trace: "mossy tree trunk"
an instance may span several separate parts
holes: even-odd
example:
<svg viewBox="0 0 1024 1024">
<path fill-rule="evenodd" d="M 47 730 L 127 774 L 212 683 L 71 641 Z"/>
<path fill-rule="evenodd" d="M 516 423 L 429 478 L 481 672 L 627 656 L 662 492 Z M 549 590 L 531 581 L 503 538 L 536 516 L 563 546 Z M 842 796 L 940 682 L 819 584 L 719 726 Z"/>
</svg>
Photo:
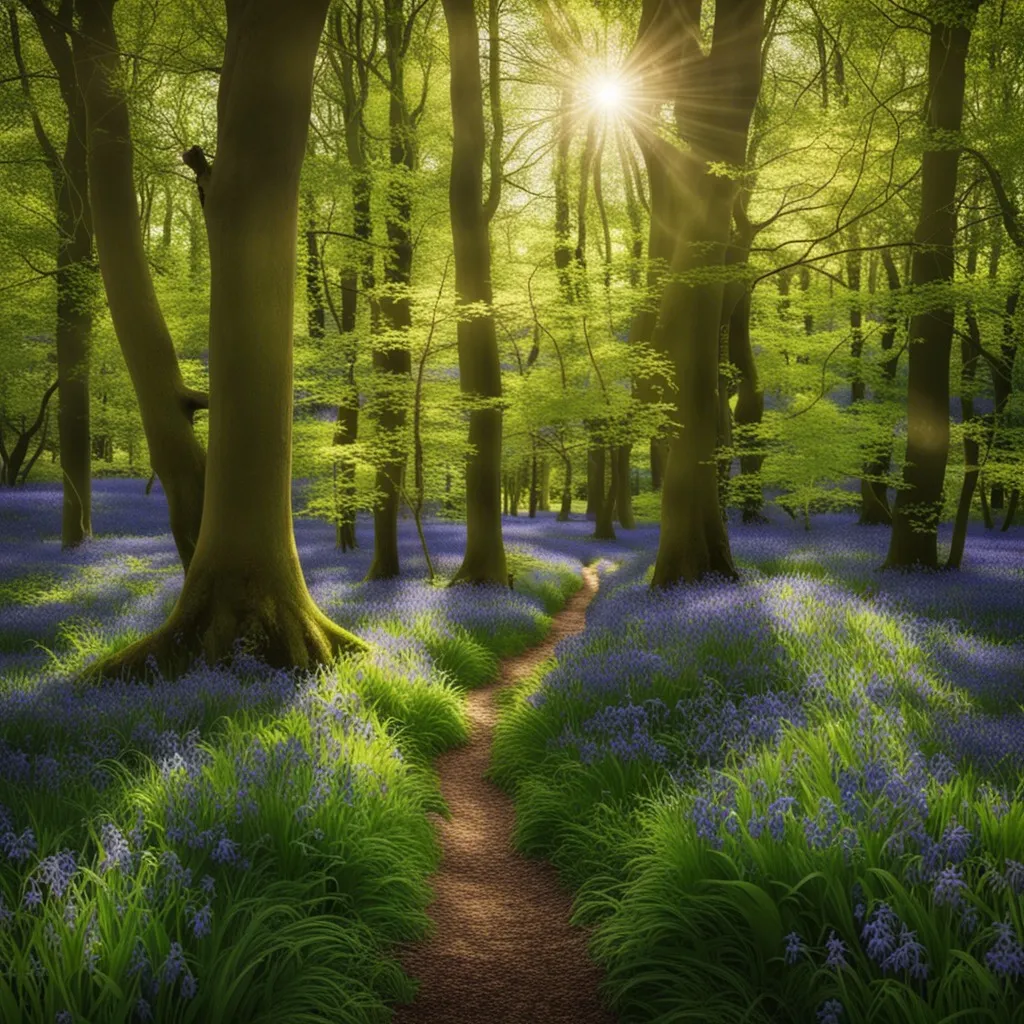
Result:
<svg viewBox="0 0 1024 1024">
<path fill-rule="evenodd" d="M 455 260 L 455 283 L 459 306 L 465 307 L 456 327 L 461 390 L 469 406 L 469 451 L 466 464 L 467 535 L 464 559 L 453 581 L 488 582 L 507 586 L 507 569 L 501 529 L 500 495 L 502 427 L 500 362 L 492 308 L 491 260 L 489 226 L 500 195 L 500 122 L 493 125 L 489 193 L 484 202 L 482 176 L 486 144 L 477 24 L 473 0 L 443 0 L 451 59 L 450 91 L 454 133 L 449 197 Z M 490 81 L 492 114 L 500 113 L 497 52 L 498 34 L 491 35 Z M 496 23 L 497 0 L 490 0 L 491 16 Z"/>
<path fill-rule="evenodd" d="M 184 386 L 173 343 L 156 297 L 142 237 L 136 196 L 128 110 L 121 84 L 120 52 L 113 24 L 114 0 L 75 0 L 80 19 L 80 33 L 74 51 L 77 78 L 83 94 L 88 130 L 88 174 L 93 226 L 100 267 L 113 323 L 140 407 L 152 468 L 163 484 L 169 506 L 170 524 L 178 552 L 187 573 L 199 535 L 203 504 L 205 457 L 192 429 L 195 410 L 206 407 L 206 397 Z"/>
<path fill-rule="evenodd" d="M 211 260 L 209 469 L 200 536 L 178 603 L 164 627 L 101 666 L 105 673 L 142 668 L 148 655 L 174 667 L 195 652 L 212 661 L 229 656 L 240 640 L 272 664 L 307 668 L 329 660 L 337 651 L 361 647 L 362 643 L 329 620 L 313 603 L 303 578 L 294 539 L 291 508 L 292 334 L 300 178 L 311 105 L 313 67 L 328 0 L 299 0 L 284 6 L 274 0 L 227 0 L 228 29 L 218 104 L 217 158 L 207 183 L 205 208 Z"/>
<path fill-rule="evenodd" d="M 716 7 L 711 51 L 704 57 L 697 46 L 700 2 L 687 3 L 667 25 L 655 18 L 647 33 L 656 39 L 669 31 L 675 32 L 681 59 L 672 88 L 677 124 L 689 148 L 685 151 L 661 150 L 678 197 L 686 196 L 687 215 L 678 226 L 672 264 L 673 278 L 664 288 L 653 345 L 670 356 L 676 385 L 668 457 L 662 489 L 661 534 L 652 584 L 661 587 L 698 580 L 713 573 L 736 577 L 719 500 L 716 457 L 719 429 L 719 349 L 724 286 L 722 274 L 710 275 L 707 269 L 724 267 L 737 188 L 733 179 L 712 173 L 714 164 L 744 167 L 750 121 L 760 88 L 763 0 L 720 0 Z M 700 277 L 687 281 L 686 273 L 698 269 Z"/>
<path fill-rule="evenodd" d="M 665 141 L 639 133 L 638 141 L 648 172 L 650 216 L 648 244 L 648 264 L 644 304 L 635 314 L 631 323 L 628 339 L 629 343 L 654 343 L 664 275 L 672 258 L 677 227 L 681 216 L 680 200 L 670 174 Z M 667 446 L 664 438 L 652 438 L 649 445 L 649 459 L 653 490 L 660 490 L 667 456 Z M 662 380 L 645 378 L 637 384 L 637 395 L 643 401 L 653 402 L 665 400 L 666 391 Z"/>
<path fill-rule="evenodd" d="M 915 314 L 911 320 L 908 343 L 907 455 L 903 471 L 903 488 L 898 492 L 893 511 L 893 527 L 885 566 L 893 568 L 938 568 L 937 534 L 943 503 L 943 487 L 949 449 L 949 381 L 951 348 L 955 314 L 951 297 L 939 300 L 933 308 Z M 922 160 L 921 207 L 911 271 L 911 283 L 918 289 L 948 285 L 954 277 L 953 247 L 956 233 L 956 195 L 960 149 L 948 139 L 959 134 L 963 112 L 967 54 L 971 31 L 969 23 L 947 24 L 935 20 L 930 30 L 928 127 L 934 135 L 933 147 L 925 150 Z M 976 10 L 980 0 L 974 0 L 966 6 Z"/>
</svg>

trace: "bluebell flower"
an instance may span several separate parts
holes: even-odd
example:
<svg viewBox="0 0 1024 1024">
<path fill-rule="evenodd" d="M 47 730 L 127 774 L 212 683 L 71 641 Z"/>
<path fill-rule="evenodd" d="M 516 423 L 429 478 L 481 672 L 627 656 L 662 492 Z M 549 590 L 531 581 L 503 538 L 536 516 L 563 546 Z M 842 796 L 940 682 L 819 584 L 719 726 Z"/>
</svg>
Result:
<svg viewBox="0 0 1024 1024">
<path fill-rule="evenodd" d="M 846 959 L 846 955 L 848 951 L 847 947 L 844 941 L 836 936 L 834 929 L 826 942 L 827 955 L 825 962 L 826 966 L 831 968 L 840 969 L 848 966 Z"/>
<path fill-rule="evenodd" d="M 908 972 L 913 979 L 923 981 L 927 976 L 929 968 L 925 958 L 926 950 L 916 939 L 916 932 L 908 929 L 904 923 L 901 929 L 898 943 L 889 955 L 883 960 L 881 965 L 883 972 Z"/>
<path fill-rule="evenodd" d="M 190 913 L 192 924 L 193 934 L 195 938 L 202 938 L 210 934 L 212 926 L 212 910 L 210 904 L 208 903 L 199 909 L 190 909 Z"/>
<path fill-rule="evenodd" d="M 844 1010 L 842 1003 L 835 999 L 830 999 L 821 1005 L 817 1012 L 817 1024 L 841 1024 L 841 1017 L 843 1016 Z"/>
<path fill-rule="evenodd" d="M 860 936 L 865 943 L 867 955 L 880 966 L 896 945 L 896 929 L 900 924 L 899 919 L 887 903 L 881 902 L 875 906 L 869 919 L 864 925 Z"/>
<path fill-rule="evenodd" d="M 160 974 L 163 982 L 172 986 L 181 973 L 187 969 L 181 944 L 177 942 L 172 942 L 167 956 L 161 968 Z"/>
<path fill-rule="evenodd" d="M 954 865 L 941 870 L 933 889 L 933 901 L 936 906 L 944 906 L 959 907 L 964 901 L 964 897 L 967 887 L 962 870 Z"/>
<path fill-rule="evenodd" d="M 986 962 L 990 970 L 998 976 L 1011 980 L 1015 980 L 1024 974 L 1024 953 L 1013 925 L 1008 922 L 997 922 L 993 926 L 997 937 L 995 942 L 985 955 Z"/>
</svg>

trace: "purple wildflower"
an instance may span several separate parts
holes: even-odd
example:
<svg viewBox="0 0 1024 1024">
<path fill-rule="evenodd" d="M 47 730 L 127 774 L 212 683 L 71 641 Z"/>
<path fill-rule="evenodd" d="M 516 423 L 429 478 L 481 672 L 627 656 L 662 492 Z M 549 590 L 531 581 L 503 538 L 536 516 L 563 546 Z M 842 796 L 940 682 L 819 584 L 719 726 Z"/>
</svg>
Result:
<svg viewBox="0 0 1024 1024">
<path fill-rule="evenodd" d="M 997 922 L 994 926 L 997 936 L 996 942 L 986 953 L 985 958 L 989 969 L 997 975 L 1010 980 L 1014 980 L 1024 975 L 1024 953 L 1013 925 L 1008 922 Z"/>
<path fill-rule="evenodd" d="M 950 866 L 941 871 L 935 883 L 933 890 L 933 901 L 936 906 L 944 906 L 959 907 L 964 903 L 964 896 L 967 886 L 961 869 L 955 866 Z"/>
<path fill-rule="evenodd" d="M 844 1013 L 844 1009 L 842 1003 L 835 999 L 830 999 L 821 1005 L 817 1012 L 817 1024 L 840 1024 L 840 1019 Z"/>
<path fill-rule="evenodd" d="M 179 942 L 172 942 L 167 956 L 161 968 L 161 978 L 167 984 L 172 986 L 180 974 L 187 969 L 182 948 Z"/>
<path fill-rule="evenodd" d="M 841 938 L 837 937 L 834 929 L 826 942 L 827 956 L 826 955 L 825 965 L 838 970 L 848 966 L 846 956 L 848 950 L 846 944 Z"/>
</svg>

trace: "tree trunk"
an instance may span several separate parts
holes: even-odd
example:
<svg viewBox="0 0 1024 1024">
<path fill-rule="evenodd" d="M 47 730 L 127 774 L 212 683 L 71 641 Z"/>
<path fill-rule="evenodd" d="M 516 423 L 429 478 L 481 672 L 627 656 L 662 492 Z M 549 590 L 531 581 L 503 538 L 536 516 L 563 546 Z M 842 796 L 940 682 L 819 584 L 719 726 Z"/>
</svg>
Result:
<svg viewBox="0 0 1024 1024">
<path fill-rule="evenodd" d="M 1018 488 L 1013 488 L 1011 492 L 1010 497 L 1001 530 L 1001 532 L 1007 532 L 1013 524 L 1019 502 L 1020 492 Z"/>
<path fill-rule="evenodd" d="M 742 519 L 744 523 L 762 523 L 766 521 L 762 512 L 763 496 L 760 483 L 756 481 L 763 462 L 763 455 L 758 451 L 757 432 L 763 418 L 764 398 L 754 358 L 750 332 L 751 294 L 749 287 L 745 287 L 733 309 L 729 322 L 729 360 L 738 370 L 737 400 L 733 415 L 737 434 L 737 444 L 740 449 L 740 471 L 743 484 L 741 489 Z"/>
<path fill-rule="evenodd" d="M 951 299 L 944 299 L 944 304 L 914 316 L 910 324 L 907 430 L 907 452 L 903 475 L 904 488 L 898 492 L 893 512 L 893 526 L 886 566 L 896 568 L 937 568 L 937 531 L 943 503 L 943 488 L 949 445 L 949 374 L 954 312 Z M 959 148 L 927 149 L 922 158 L 922 204 L 911 271 L 912 284 L 918 288 L 952 283 L 954 272 L 953 247 L 956 229 L 956 195 Z M 936 21 L 931 28 L 929 59 L 929 95 L 928 126 L 932 131 L 955 135 L 960 131 L 964 99 L 966 57 L 971 31 L 967 25 L 949 26 Z"/>
<path fill-rule="evenodd" d="M 587 499 L 586 518 L 593 521 L 597 519 L 605 494 L 605 481 L 606 455 L 604 447 L 597 444 L 591 444 L 587 451 Z"/>
<path fill-rule="evenodd" d="M 310 191 L 305 196 L 305 209 L 307 221 L 307 229 L 305 233 L 306 253 L 306 301 L 307 331 L 310 339 L 321 339 L 325 336 L 326 320 L 322 282 L 321 259 L 317 237 L 316 204 L 314 194 Z"/>
<path fill-rule="evenodd" d="M 627 530 L 635 528 L 635 520 L 632 508 L 632 495 L 630 473 L 631 445 L 619 445 L 612 449 L 612 459 L 614 466 L 613 474 L 616 481 L 615 514 L 620 527 Z"/>
<path fill-rule="evenodd" d="M 856 223 L 849 233 L 848 240 L 849 247 L 854 250 L 847 254 L 847 285 L 852 297 L 849 318 L 851 337 L 851 358 L 853 362 L 853 375 L 851 383 L 851 408 L 865 399 L 865 384 L 862 374 L 861 362 L 863 349 L 862 314 L 860 302 L 863 256 L 860 246 L 860 232 Z"/>
<path fill-rule="evenodd" d="M 23 469 L 32 440 L 45 428 L 48 422 L 48 407 L 50 400 L 59 387 L 56 380 L 42 395 L 36 418 L 27 426 L 23 419 L 21 430 L 17 432 L 17 438 L 9 451 L 3 449 L 3 472 L 0 476 L 0 484 L 14 486 L 24 482 L 31 465 Z"/>
<path fill-rule="evenodd" d="M 555 244 L 554 259 L 562 296 L 568 301 L 572 301 L 573 292 L 570 266 L 572 262 L 573 252 L 570 240 L 570 207 L 568 166 L 572 132 L 571 117 L 572 89 L 564 85 L 560 95 L 558 136 L 554 165 L 555 211 Z"/>
<path fill-rule="evenodd" d="M 655 347 L 668 353 L 673 365 L 676 387 L 668 458 L 662 490 L 661 535 L 652 584 L 659 587 L 698 580 L 710 574 L 736 577 L 718 496 L 716 456 L 719 414 L 718 394 L 720 331 L 724 287 L 721 274 L 707 274 L 708 269 L 725 266 L 736 188 L 733 179 L 710 173 L 714 164 L 745 166 L 748 128 L 760 86 L 763 0 L 720 0 L 716 7 L 712 47 L 708 56 L 695 58 L 676 88 L 676 119 L 690 150 L 669 156 L 680 194 L 688 197 L 689 216 L 679 227 L 672 265 L 674 276 L 698 269 L 696 280 L 674 279 L 666 285 L 655 335 Z M 699 8 L 677 21 L 679 31 L 697 35 Z"/>
<path fill-rule="evenodd" d="M 607 490 L 598 495 L 598 499 L 593 538 L 603 540 L 615 540 L 616 536 L 613 523 L 615 507 L 619 484 L 619 460 L 615 458 L 616 448 L 602 448 L 598 450 L 603 454 L 607 449 L 610 455 L 610 470 Z"/>
<path fill-rule="evenodd" d="M 174 213 L 174 208 L 172 192 L 170 184 L 164 186 L 164 214 L 162 226 L 161 241 L 162 249 L 169 250 L 172 242 L 172 237 Z"/>
<path fill-rule="evenodd" d="M 182 563 L 187 572 L 199 534 L 202 513 L 205 457 L 194 433 L 192 423 L 195 410 L 206 405 L 206 399 L 184 386 L 171 338 L 154 291 L 142 237 L 133 176 L 133 155 L 127 106 L 120 84 L 121 74 L 120 53 L 112 19 L 114 0 L 77 0 L 82 30 L 75 51 L 76 68 L 85 103 L 88 126 L 88 172 L 94 231 L 103 280 L 113 323 L 139 403 L 152 466 L 162 483 L 168 500 L 171 528 Z"/>
<path fill-rule="evenodd" d="M 109 660 L 102 672 L 141 669 L 150 653 L 160 662 L 176 668 L 186 655 L 199 651 L 211 662 L 230 656 L 241 639 L 272 665 L 308 668 L 330 660 L 338 650 L 361 648 L 363 643 L 330 621 L 314 604 L 305 585 L 294 540 L 291 503 L 292 337 L 300 176 L 310 115 L 313 68 L 328 0 L 303 0 L 284 6 L 272 0 L 229 0 L 227 36 L 218 105 L 217 159 L 207 186 L 205 207 L 211 255 L 209 480 L 196 552 L 174 611 L 164 628 Z"/>
<path fill-rule="evenodd" d="M 384 47 L 389 70 L 389 153 L 391 167 L 385 217 L 389 251 L 384 266 L 385 289 L 379 302 L 384 334 L 376 335 L 372 354 L 375 382 L 374 416 L 377 430 L 377 441 L 386 451 L 376 473 L 377 500 L 374 507 L 374 553 L 366 579 L 390 578 L 400 574 L 397 525 L 401 498 L 401 481 L 405 466 L 404 437 L 411 370 L 411 356 L 407 338 L 411 323 L 410 288 L 413 253 L 411 227 L 412 197 L 410 177 L 415 167 L 415 127 L 406 103 L 404 77 L 406 19 L 401 0 L 385 0 Z"/>
<path fill-rule="evenodd" d="M 979 458 L 980 446 L 977 439 L 969 436 L 970 427 L 975 421 L 973 395 L 973 389 L 979 355 L 976 347 L 965 341 L 961 345 L 962 364 L 961 383 L 961 399 L 962 421 L 965 431 L 963 440 L 965 472 L 955 519 L 950 550 L 946 563 L 946 569 L 960 569 L 962 562 L 971 507 L 979 475 Z M 976 316 L 969 310 L 967 318 L 968 331 L 980 342 L 980 333 Z"/>
<path fill-rule="evenodd" d="M 974 410 L 974 388 L 978 361 L 981 351 L 981 337 L 980 326 L 972 303 L 968 301 L 965 311 L 967 335 L 961 342 L 961 378 L 960 397 L 964 455 L 964 475 L 952 534 L 950 551 L 946 563 L 946 569 L 959 569 L 962 562 L 972 503 L 980 472 L 979 456 L 980 446 L 977 437 L 970 436 L 976 421 Z M 981 224 L 971 225 L 969 233 L 969 245 L 966 263 L 966 274 L 973 279 L 977 269 Z"/>
<path fill-rule="evenodd" d="M 456 273 L 456 290 L 459 306 L 477 306 L 471 315 L 461 316 L 456 327 L 461 391 L 469 403 L 469 451 L 466 464 L 467 526 L 466 551 L 454 581 L 485 582 L 507 585 L 507 569 L 501 529 L 500 490 L 502 427 L 500 362 L 492 308 L 491 261 L 488 210 L 484 208 L 481 178 L 486 146 L 477 23 L 473 0 L 443 0 L 451 59 L 450 92 L 454 134 L 449 195 Z"/>
<path fill-rule="evenodd" d="M 653 344 L 661 299 L 663 277 L 672 259 L 678 223 L 683 214 L 681 199 L 672 181 L 665 150 L 667 146 L 662 140 L 639 133 L 638 142 L 647 168 L 650 198 L 647 286 L 643 304 L 633 316 L 628 339 L 630 344 Z M 661 490 L 668 445 L 664 438 L 652 438 L 649 447 L 649 460 L 653 491 Z M 654 402 L 667 400 L 665 382 L 659 379 L 644 378 L 637 383 L 636 392 L 641 401 Z"/>
<path fill-rule="evenodd" d="M 989 361 L 994 395 L 994 413 L 989 419 L 990 427 L 987 443 L 990 459 L 994 454 L 998 461 L 999 453 L 1004 452 L 1007 446 L 1004 424 L 1006 408 L 1013 389 L 1012 377 L 1017 350 L 1015 319 L 1020 293 L 1018 285 L 1008 295 L 1004 307 L 1002 339 L 999 354 Z M 1002 510 L 1004 506 L 1005 489 L 1002 484 L 993 484 L 991 509 Z"/>
<path fill-rule="evenodd" d="M 892 517 L 888 500 L 888 486 L 887 479 L 891 466 L 893 444 L 890 430 L 874 457 L 865 466 L 861 482 L 861 510 L 859 524 L 864 525 L 891 525 Z M 889 310 L 879 346 L 889 356 L 882 362 L 882 398 L 888 398 L 888 392 L 892 387 L 897 373 L 899 354 L 894 349 L 899 317 L 893 308 Z M 890 300 L 894 299 L 901 286 L 899 273 L 889 249 L 882 249 L 881 260 L 886 271 Z"/>
<path fill-rule="evenodd" d="M 340 328 L 347 379 L 339 403 L 334 443 L 342 449 L 340 456 L 342 482 L 340 508 L 336 510 L 336 546 L 343 551 L 356 548 L 356 462 L 345 450 L 358 441 L 359 397 L 355 374 L 358 351 L 357 320 L 360 291 L 368 297 L 370 334 L 378 330 L 378 312 L 374 291 L 376 285 L 374 251 L 372 244 L 372 181 L 367 162 L 364 111 L 368 95 L 369 62 L 372 58 L 365 50 L 361 1 L 357 0 L 355 18 L 345 18 L 340 7 L 333 9 L 331 21 L 332 47 L 327 51 L 340 86 L 346 151 L 352 175 L 352 232 L 355 245 L 355 260 L 347 259 L 341 273 L 341 303 Z"/>
<path fill-rule="evenodd" d="M 547 456 L 541 458 L 539 474 L 538 511 L 550 511 L 551 462 Z"/>
<path fill-rule="evenodd" d="M 531 519 L 536 518 L 539 500 L 538 491 L 539 476 L 538 465 L 538 458 L 535 450 L 531 454 L 530 473 L 528 515 Z"/>
<path fill-rule="evenodd" d="M 565 475 L 563 485 L 560 509 L 556 518 L 558 522 L 565 522 L 569 521 L 571 515 L 572 493 L 572 463 L 570 457 L 564 456 L 564 467 Z"/>
<path fill-rule="evenodd" d="M 64 549 L 76 546 L 91 536 L 91 463 L 89 377 L 89 353 L 92 324 L 90 297 L 93 290 L 92 239 L 88 212 L 84 209 L 88 192 L 84 145 L 79 159 L 69 160 L 73 134 L 78 128 L 68 131 L 68 145 L 65 152 L 66 183 L 62 186 L 58 206 L 58 225 L 62 239 L 58 251 L 56 348 L 60 386 L 59 397 L 58 432 L 63 495 L 61 536 Z"/>
<path fill-rule="evenodd" d="M 73 5 L 67 1 L 55 20 L 43 6 L 34 4 L 27 6 L 55 71 L 67 117 L 64 153 L 60 158 L 33 106 L 31 119 L 53 182 L 58 238 L 56 261 L 57 322 L 56 335 L 59 393 L 58 435 L 62 477 L 62 547 L 75 547 L 91 536 L 91 452 L 89 398 L 89 355 L 95 268 L 92 257 L 92 218 L 88 195 L 87 122 L 83 94 L 76 79 L 74 45 L 61 22 L 70 20 Z M 31 102 L 31 88 L 22 57 L 16 14 L 13 6 L 9 12 L 13 48 L 26 98 Z"/>
</svg>

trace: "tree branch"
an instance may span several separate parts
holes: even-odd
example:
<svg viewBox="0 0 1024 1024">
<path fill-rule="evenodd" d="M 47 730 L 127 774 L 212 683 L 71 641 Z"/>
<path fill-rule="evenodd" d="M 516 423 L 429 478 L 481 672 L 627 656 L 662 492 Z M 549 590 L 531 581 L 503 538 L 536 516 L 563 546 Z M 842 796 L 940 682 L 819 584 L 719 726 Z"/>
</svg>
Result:
<svg viewBox="0 0 1024 1024">
<path fill-rule="evenodd" d="M 1019 211 L 1008 194 L 1000 172 L 982 152 L 971 147 L 964 146 L 962 150 L 976 159 L 987 173 L 1001 211 L 1005 229 L 1016 247 L 1020 250 L 1024 250 L 1024 231 L 1021 224 Z"/>
<path fill-rule="evenodd" d="M 488 82 L 492 130 L 489 154 L 490 177 L 488 195 L 484 205 L 484 215 L 487 221 L 492 220 L 500 201 L 502 177 L 502 151 L 504 128 L 501 99 L 499 19 L 498 10 L 499 0 L 488 0 L 489 70 Z"/>
<path fill-rule="evenodd" d="M 182 153 L 182 161 L 195 175 L 195 182 L 201 207 L 205 206 L 205 191 L 209 187 L 212 170 L 212 166 L 207 159 L 203 149 L 197 144 Z"/>
</svg>

